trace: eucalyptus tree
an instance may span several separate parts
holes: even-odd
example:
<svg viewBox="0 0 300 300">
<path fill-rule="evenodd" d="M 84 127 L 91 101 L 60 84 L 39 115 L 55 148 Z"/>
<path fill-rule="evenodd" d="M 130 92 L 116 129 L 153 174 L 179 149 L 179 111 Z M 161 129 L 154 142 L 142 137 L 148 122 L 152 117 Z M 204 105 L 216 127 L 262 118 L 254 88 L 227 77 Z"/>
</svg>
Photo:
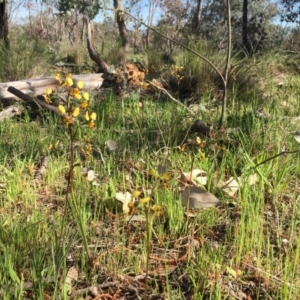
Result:
<svg viewBox="0 0 300 300">
<path fill-rule="evenodd" d="M 282 20 L 289 22 L 300 23 L 300 0 L 282 0 L 282 4 L 285 10 L 284 11 L 281 15 Z"/>
<path fill-rule="evenodd" d="M 270 34 L 268 27 L 272 22 L 277 13 L 277 5 L 270 0 L 261 1 L 249 0 L 237 1 L 239 0 L 231 0 L 231 13 L 233 46 L 236 48 L 241 46 L 247 50 L 256 51 L 262 49 L 267 39 L 268 34 Z M 201 17 L 200 22 L 198 25 L 197 33 L 204 36 L 215 44 L 220 49 L 225 48 L 227 36 L 226 31 L 226 5 L 223 0 L 216 0 L 212 1 L 208 0 L 203 0 L 201 11 Z M 195 14 L 191 14 L 190 18 L 191 20 L 190 24 L 195 24 Z M 198 0 L 195 0 L 194 4 L 198 7 L 199 3 Z"/>
<path fill-rule="evenodd" d="M 4 42 L 5 47 L 9 48 L 9 33 L 8 22 L 7 5 L 7 1 L 5 0 L 0 0 L 0 40 L 1 38 Z"/>
</svg>

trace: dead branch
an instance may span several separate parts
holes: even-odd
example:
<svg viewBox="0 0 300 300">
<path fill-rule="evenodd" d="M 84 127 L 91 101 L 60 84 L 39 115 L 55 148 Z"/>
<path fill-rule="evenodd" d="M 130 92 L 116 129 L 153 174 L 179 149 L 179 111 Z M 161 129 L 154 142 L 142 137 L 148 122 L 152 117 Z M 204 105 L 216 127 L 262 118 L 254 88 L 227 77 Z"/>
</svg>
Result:
<svg viewBox="0 0 300 300">
<path fill-rule="evenodd" d="M 48 104 L 42 100 L 42 96 L 40 96 L 33 98 L 30 96 L 11 86 L 9 88 L 8 86 L 8 91 L 17 97 L 31 104 L 34 104 L 39 106 L 50 111 L 52 111 L 60 115 L 58 108 Z"/>
<path fill-rule="evenodd" d="M 91 26 L 92 26 L 91 19 L 90 21 L 86 15 L 83 19 L 86 24 L 87 30 L 87 46 L 90 57 L 98 66 L 99 68 L 99 72 L 102 73 L 109 73 L 110 68 L 109 67 L 100 56 L 96 50 L 95 49 L 93 45 L 92 29 Z"/>
<path fill-rule="evenodd" d="M 183 107 L 189 112 L 188 107 L 175 98 L 164 88 L 154 83 L 156 82 L 152 81 L 148 83 L 150 84 L 156 88 L 161 91 L 173 101 Z"/>
<path fill-rule="evenodd" d="M 46 173 L 48 166 L 48 162 L 49 158 L 47 155 L 46 158 L 45 156 L 41 162 L 40 166 L 36 172 L 35 171 L 34 180 L 37 181 L 41 181 L 44 173 Z"/>
<path fill-rule="evenodd" d="M 97 285 L 98 286 L 92 286 L 82 289 L 75 290 L 72 294 L 72 296 L 76 298 L 80 296 L 91 295 L 94 297 L 98 296 L 99 294 L 99 290 L 105 289 L 111 287 L 116 286 L 120 284 L 120 281 L 111 281 L 113 282 L 109 282 Z"/>
<path fill-rule="evenodd" d="M 59 84 L 57 80 L 53 77 L 46 77 L 38 78 L 27 80 L 13 81 L 15 82 L 0 83 L 0 98 L 4 99 L 8 98 L 12 98 L 12 94 L 8 91 L 8 87 L 12 86 L 13 87 L 21 91 L 26 94 L 31 93 L 35 95 L 40 95 L 44 93 L 49 86 L 54 90 L 59 88 Z M 72 78 L 75 83 L 80 80 L 84 83 L 84 89 L 93 89 L 101 87 L 103 85 L 104 81 L 108 79 L 108 74 L 86 74 L 84 75 L 73 75 Z"/>
</svg>

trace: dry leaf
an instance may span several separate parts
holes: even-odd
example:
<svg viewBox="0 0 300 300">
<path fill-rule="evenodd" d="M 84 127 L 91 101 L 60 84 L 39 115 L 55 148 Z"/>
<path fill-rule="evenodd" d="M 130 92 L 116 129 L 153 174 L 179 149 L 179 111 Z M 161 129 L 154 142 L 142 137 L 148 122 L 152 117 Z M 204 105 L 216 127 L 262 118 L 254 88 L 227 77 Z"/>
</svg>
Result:
<svg viewBox="0 0 300 300">
<path fill-rule="evenodd" d="M 118 147 L 118 143 L 116 141 L 112 140 L 107 140 L 109 141 L 105 141 L 107 142 L 105 143 L 109 150 L 111 151 L 115 151 Z"/>
<path fill-rule="evenodd" d="M 235 195 L 239 188 L 239 184 L 232 176 L 230 179 L 224 182 L 220 182 L 219 185 L 222 190 L 230 197 L 233 197 Z"/>
<path fill-rule="evenodd" d="M 70 294 L 71 294 L 73 285 L 73 282 L 77 282 L 78 278 L 78 272 L 76 268 L 75 267 L 71 267 L 68 271 L 66 276 L 65 283 L 65 284 L 67 288 L 67 293 Z"/>
<path fill-rule="evenodd" d="M 129 222 L 144 222 L 146 221 L 146 217 L 143 215 L 132 215 L 134 216 L 130 217 Z"/>
<path fill-rule="evenodd" d="M 116 199 L 121 202 L 123 203 L 122 208 L 124 213 L 129 213 L 130 209 L 130 205 L 133 201 L 132 202 L 132 197 L 131 193 L 127 192 L 125 193 L 120 192 L 116 193 Z"/>
<path fill-rule="evenodd" d="M 195 169 L 189 172 L 183 172 L 180 177 L 179 180 L 183 182 L 193 182 L 196 186 L 197 184 L 206 185 L 207 183 L 207 176 L 205 171 L 197 169 Z"/>
<path fill-rule="evenodd" d="M 89 181 L 93 181 L 95 178 L 95 172 L 93 170 L 89 170 L 87 173 L 87 180 Z"/>
<path fill-rule="evenodd" d="M 246 178 L 246 183 L 247 181 L 250 186 L 251 186 L 255 184 L 259 181 L 259 179 L 257 175 L 258 174 L 251 174 L 247 177 L 249 178 Z"/>
<path fill-rule="evenodd" d="M 201 208 L 214 207 L 220 205 L 220 200 L 212 194 L 198 187 L 194 186 L 189 186 L 184 189 L 181 195 L 182 205 L 185 206 L 189 206 L 187 207 L 191 209 L 194 208 Z"/>
</svg>

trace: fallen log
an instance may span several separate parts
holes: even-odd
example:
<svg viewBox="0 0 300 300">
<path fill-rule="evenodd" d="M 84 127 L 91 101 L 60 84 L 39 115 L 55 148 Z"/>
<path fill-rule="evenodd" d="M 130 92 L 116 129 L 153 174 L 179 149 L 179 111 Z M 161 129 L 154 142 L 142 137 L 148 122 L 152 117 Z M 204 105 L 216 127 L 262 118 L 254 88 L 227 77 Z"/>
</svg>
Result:
<svg viewBox="0 0 300 300">
<path fill-rule="evenodd" d="M 0 99 L 5 99 L 15 97 L 8 91 L 8 87 L 13 87 L 21 91 L 25 94 L 29 94 L 38 95 L 44 94 L 47 88 L 50 87 L 53 89 L 57 89 L 60 85 L 53 75 L 50 77 L 45 77 L 26 80 L 22 80 L 13 82 L 0 83 Z M 94 89 L 98 88 L 102 86 L 105 80 L 109 80 L 109 74 L 102 73 L 100 74 L 92 74 L 76 75 L 72 75 L 72 78 L 75 83 L 80 80 L 84 83 L 84 89 Z"/>
<path fill-rule="evenodd" d="M 6 119 L 10 118 L 17 115 L 21 115 L 24 110 L 24 108 L 22 106 L 18 105 L 12 105 L 10 106 L 4 110 L 0 112 L 0 121 L 2 121 Z"/>
</svg>

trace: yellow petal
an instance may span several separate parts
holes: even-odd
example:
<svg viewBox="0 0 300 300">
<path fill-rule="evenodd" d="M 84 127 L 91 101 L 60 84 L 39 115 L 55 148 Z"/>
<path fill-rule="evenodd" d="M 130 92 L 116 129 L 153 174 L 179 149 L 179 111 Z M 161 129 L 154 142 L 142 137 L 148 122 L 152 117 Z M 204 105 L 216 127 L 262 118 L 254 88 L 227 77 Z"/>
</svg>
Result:
<svg viewBox="0 0 300 300">
<path fill-rule="evenodd" d="M 93 120 L 90 120 L 88 124 L 88 127 L 91 128 L 91 129 L 95 127 L 95 124 Z"/>
<path fill-rule="evenodd" d="M 50 87 L 49 86 L 46 90 L 46 95 L 50 95 L 52 92 L 52 88 Z"/>
<path fill-rule="evenodd" d="M 136 190 L 134 192 L 133 190 L 132 196 L 133 198 L 137 197 L 142 193 L 140 191 Z"/>
<path fill-rule="evenodd" d="M 73 111 L 72 115 L 74 116 L 72 117 L 77 117 L 78 116 L 80 111 L 79 107 L 76 107 Z"/>
<path fill-rule="evenodd" d="M 78 81 L 77 83 L 77 87 L 81 89 L 83 88 L 83 82 L 82 81 Z"/>
<path fill-rule="evenodd" d="M 65 110 L 64 106 L 60 105 L 58 107 L 59 112 L 63 115 L 63 113 L 64 115 L 66 111 Z"/>
<path fill-rule="evenodd" d="M 158 172 L 152 169 L 151 169 L 149 173 L 150 173 L 150 175 L 154 176 L 152 177 L 158 178 L 159 176 Z"/>
<path fill-rule="evenodd" d="M 83 93 L 83 98 L 88 101 L 89 99 L 89 94 L 86 92 Z"/>
<path fill-rule="evenodd" d="M 71 77 L 67 77 L 66 80 L 67 87 L 68 86 L 72 86 L 73 85 L 73 81 Z"/>
<path fill-rule="evenodd" d="M 81 99 L 81 94 L 79 89 L 77 88 L 74 88 L 70 89 L 70 95 L 77 99 Z"/>
<path fill-rule="evenodd" d="M 64 122 L 67 126 L 71 124 L 72 124 L 73 120 L 72 117 L 68 116 L 65 116 L 64 118 Z"/>
<path fill-rule="evenodd" d="M 163 173 L 161 177 L 159 178 L 163 181 L 169 181 L 171 178 L 170 174 L 166 173 Z"/>
<path fill-rule="evenodd" d="M 150 201 L 150 197 L 146 197 L 144 198 L 139 200 L 139 204 L 144 204 L 149 202 Z"/>
<path fill-rule="evenodd" d="M 92 114 L 91 112 L 90 118 L 95 121 L 97 116 L 95 112 L 93 112 Z"/>
<path fill-rule="evenodd" d="M 56 80 L 60 81 L 61 78 L 60 74 L 56 74 L 55 77 Z"/>
<path fill-rule="evenodd" d="M 74 93 L 74 98 L 78 99 L 79 100 L 82 98 L 80 93 L 76 93 L 75 95 Z"/>
<path fill-rule="evenodd" d="M 41 95 L 43 96 L 45 102 L 49 104 L 50 102 L 51 104 L 51 100 L 49 96 L 45 94 Z"/>
<path fill-rule="evenodd" d="M 87 110 L 85 114 L 85 118 L 88 122 L 90 119 L 90 117 L 88 111 Z"/>
<path fill-rule="evenodd" d="M 87 110 L 86 109 L 88 106 L 88 102 L 89 101 L 85 100 L 81 103 L 81 107 L 83 110 Z"/>
</svg>

